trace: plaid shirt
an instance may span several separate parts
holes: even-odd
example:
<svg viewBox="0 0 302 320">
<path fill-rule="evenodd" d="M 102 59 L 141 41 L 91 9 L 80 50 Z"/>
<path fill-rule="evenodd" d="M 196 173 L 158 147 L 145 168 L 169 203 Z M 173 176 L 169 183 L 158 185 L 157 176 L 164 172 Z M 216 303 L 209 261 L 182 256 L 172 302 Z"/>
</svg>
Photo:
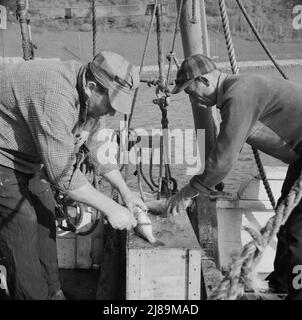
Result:
<svg viewBox="0 0 302 320">
<path fill-rule="evenodd" d="M 62 191 L 75 190 L 89 182 L 79 169 L 73 170 L 76 159 L 75 155 L 77 151 L 75 132 L 79 132 L 78 127 L 80 112 L 79 95 L 76 89 L 77 79 L 81 64 L 73 61 L 65 62 L 53 62 L 31 61 L 6 67 L 0 74 L 0 164 L 18 171 L 28 174 L 35 174 L 43 165 L 50 182 Z M 110 164 L 97 169 L 99 173 L 105 173 L 117 168 L 116 165 Z M 97 124 L 94 128 L 94 133 L 101 127 Z"/>
</svg>

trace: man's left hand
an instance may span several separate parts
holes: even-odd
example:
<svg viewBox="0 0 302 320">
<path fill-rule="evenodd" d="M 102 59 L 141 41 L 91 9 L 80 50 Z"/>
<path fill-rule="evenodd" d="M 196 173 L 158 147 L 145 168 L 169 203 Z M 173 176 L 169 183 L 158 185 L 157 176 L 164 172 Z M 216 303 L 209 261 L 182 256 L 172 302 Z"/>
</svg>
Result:
<svg viewBox="0 0 302 320">
<path fill-rule="evenodd" d="M 192 198 L 198 196 L 198 192 L 192 188 L 189 184 L 187 184 L 176 194 L 171 198 L 168 204 L 167 209 L 167 214 L 177 215 L 180 211 L 184 211 L 190 205 Z"/>
<path fill-rule="evenodd" d="M 134 214 L 134 208 L 137 207 L 142 208 L 140 209 L 148 211 L 147 207 L 143 201 L 138 195 L 133 192 L 130 191 L 122 195 L 122 198 L 124 203 L 128 209 L 128 210 Z"/>
</svg>

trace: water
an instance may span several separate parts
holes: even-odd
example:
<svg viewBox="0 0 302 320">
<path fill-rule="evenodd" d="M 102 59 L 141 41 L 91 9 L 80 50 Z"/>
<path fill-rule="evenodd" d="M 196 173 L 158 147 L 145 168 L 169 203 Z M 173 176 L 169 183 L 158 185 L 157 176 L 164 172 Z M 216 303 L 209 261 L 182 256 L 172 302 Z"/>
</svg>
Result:
<svg viewBox="0 0 302 320">
<path fill-rule="evenodd" d="M 152 101 L 155 97 L 154 87 L 149 88 L 146 84 L 142 84 L 140 88 L 132 122 L 132 128 L 141 128 L 152 129 L 161 127 L 161 113 L 157 105 L 153 104 Z M 250 146 L 245 144 L 241 152 L 238 160 L 229 174 L 224 181 L 225 185 L 225 191 L 230 192 L 235 195 L 239 187 L 248 177 L 252 170 L 256 165 Z M 194 124 L 193 117 L 189 100 L 186 94 L 182 93 L 171 97 L 171 103 L 168 110 L 169 126 L 171 130 L 178 128 L 183 129 L 194 129 Z M 171 164 L 172 177 L 176 178 L 180 187 L 189 181 L 191 176 L 187 175 L 187 165 Z M 302 82 L 302 68 L 296 68 L 294 69 L 286 68 L 285 71 L 290 79 L 298 82 Z M 264 165 L 285 166 L 283 163 L 271 157 L 261 153 L 261 155 Z M 265 74 L 269 76 L 279 76 L 278 72 L 273 69 L 265 70 L 248 70 L 240 72 L 242 73 L 256 73 Z M 135 166 L 129 165 L 129 185 L 136 188 L 136 178 L 132 175 L 135 170 Z M 108 127 L 117 127 L 122 117 L 115 117 L 107 120 Z M 143 166 L 145 174 L 148 176 L 148 166 Z M 144 182 L 143 187 L 144 191 L 150 191 Z M 158 148 L 158 140 L 154 142 L 154 146 Z M 155 177 L 157 176 L 158 166 L 155 169 Z M 143 139 L 142 146 L 146 145 L 146 140 Z"/>
</svg>

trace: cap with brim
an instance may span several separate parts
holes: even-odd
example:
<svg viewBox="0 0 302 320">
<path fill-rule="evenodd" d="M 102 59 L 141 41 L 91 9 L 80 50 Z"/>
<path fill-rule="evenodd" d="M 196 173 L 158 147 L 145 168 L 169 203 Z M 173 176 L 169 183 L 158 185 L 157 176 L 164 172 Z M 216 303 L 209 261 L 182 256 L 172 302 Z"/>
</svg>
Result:
<svg viewBox="0 0 302 320">
<path fill-rule="evenodd" d="M 107 51 L 105 51 L 98 54 L 88 65 L 96 81 L 104 87 L 108 89 L 108 94 L 110 103 L 113 109 L 123 114 L 130 114 L 132 103 L 135 90 L 139 85 L 139 74 L 137 68 L 135 67 L 123 57 L 115 53 Z"/>
<path fill-rule="evenodd" d="M 175 83 L 177 84 L 175 86 L 170 93 L 175 94 L 180 92 L 189 86 L 198 76 L 206 74 L 213 71 L 217 69 L 215 63 L 208 57 L 201 54 L 197 54 L 189 57 L 184 60 L 181 65 L 178 71 L 177 70 L 177 75 Z"/>
<path fill-rule="evenodd" d="M 191 79 L 187 81 L 182 83 L 176 83 L 175 87 L 173 88 L 171 92 L 172 94 L 176 94 L 182 91 L 188 87 L 194 80 L 195 79 Z"/>
<path fill-rule="evenodd" d="M 134 93 L 134 90 L 126 92 L 126 90 L 124 91 L 122 87 L 118 85 L 114 85 L 110 84 L 107 88 L 108 88 L 108 91 L 110 103 L 113 109 L 123 114 L 130 114 L 131 110 Z"/>
</svg>

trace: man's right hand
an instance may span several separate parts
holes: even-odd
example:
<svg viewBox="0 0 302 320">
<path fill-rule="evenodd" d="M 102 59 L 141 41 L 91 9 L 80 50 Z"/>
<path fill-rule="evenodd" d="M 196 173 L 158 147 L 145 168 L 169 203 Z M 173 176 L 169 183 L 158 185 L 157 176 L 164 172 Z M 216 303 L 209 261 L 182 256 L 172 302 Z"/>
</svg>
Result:
<svg viewBox="0 0 302 320">
<path fill-rule="evenodd" d="M 129 230 L 137 225 L 137 222 L 133 215 L 128 209 L 124 207 L 119 205 L 119 208 L 116 210 L 112 210 L 112 212 L 111 213 L 106 215 L 108 221 L 114 229 L 122 230 L 125 229 Z"/>
<path fill-rule="evenodd" d="M 98 210 L 103 211 L 108 221 L 114 229 L 118 229 L 121 230 L 125 229 L 129 230 L 137 225 L 136 220 L 131 212 L 126 208 L 122 206 L 94 188 L 90 183 L 86 183 L 86 184 L 77 189 L 68 192 L 68 196 L 72 199 L 76 201 L 82 202 Z"/>
</svg>

